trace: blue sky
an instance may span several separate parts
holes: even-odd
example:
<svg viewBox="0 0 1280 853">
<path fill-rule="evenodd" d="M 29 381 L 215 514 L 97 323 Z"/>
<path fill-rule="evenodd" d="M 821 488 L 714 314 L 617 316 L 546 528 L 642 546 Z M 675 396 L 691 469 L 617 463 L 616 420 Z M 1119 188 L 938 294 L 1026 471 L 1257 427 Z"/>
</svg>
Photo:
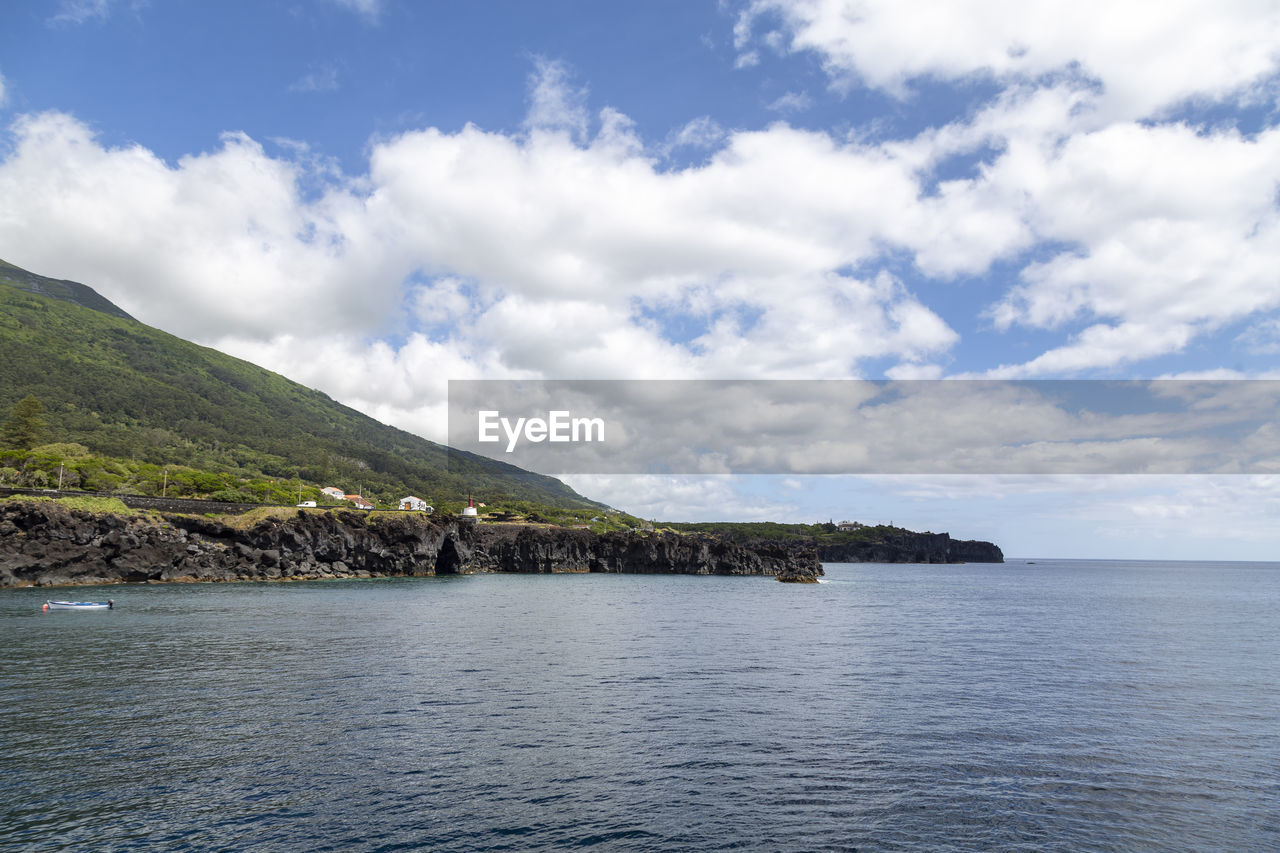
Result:
<svg viewBox="0 0 1280 853">
<path fill-rule="evenodd" d="M 1141 378 L 1171 376 L 1275 377 L 1280 344 L 1280 112 L 1280 14 L 1272 2 L 879 2 L 868 0 L 758 0 L 624 4 L 581 2 L 410 3 L 405 0 L 314 0 L 212 4 L 169 0 L 17 0 L 0 14 L 0 258 L 45 274 L 87 282 L 145 322 L 265 365 L 404 429 L 442 439 L 446 378 Z M 878 518 L 995 540 L 1022 555 L 1157 556 L 1220 554 L 1213 521 L 1242 525 L 1233 556 L 1273 557 L 1280 542 L 1277 482 L 1261 477 L 1112 480 L 1100 497 L 1096 480 L 924 486 L 898 478 L 646 482 L 603 477 L 573 481 L 583 492 L 650 517 Z"/>
</svg>

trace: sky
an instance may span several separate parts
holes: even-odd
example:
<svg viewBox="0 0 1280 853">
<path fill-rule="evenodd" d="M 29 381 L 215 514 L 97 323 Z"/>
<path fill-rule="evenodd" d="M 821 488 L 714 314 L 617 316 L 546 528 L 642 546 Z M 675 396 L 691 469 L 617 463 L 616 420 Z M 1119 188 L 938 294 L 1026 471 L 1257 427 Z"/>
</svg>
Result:
<svg viewBox="0 0 1280 853">
<path fill-rule="evenodd" d="M 42 274 L 88 283 L 143 322 L 261 364 L 397 427 L 443 441 L 448 379 L 1029 379 L 1280 378 L 1280 7 L 1272 0 L 876 2 L 872 0 L 692 0 L 433 3 L 404 0 L 46 0 L 9 0 L 0 17 L 0 258 Z M 1280 552 L 1280 476 L 637 476 L 575 474 L 565 479 L 584 494 L 648 518 L 887 522 L 995 541 L 1014 556 L 1275 559 Z"/>
</svg>

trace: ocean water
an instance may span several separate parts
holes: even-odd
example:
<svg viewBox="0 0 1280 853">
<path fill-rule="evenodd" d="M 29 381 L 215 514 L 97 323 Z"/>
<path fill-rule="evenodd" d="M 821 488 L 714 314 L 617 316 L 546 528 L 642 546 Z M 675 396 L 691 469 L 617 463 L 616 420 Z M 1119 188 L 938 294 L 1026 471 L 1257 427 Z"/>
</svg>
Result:
<svg viewBox="0 0 1280 853">
<path fill-rule="evenodd" d="M 128 586 L 67 591 L 79 599 L 114 597 L 113 612 L 39 612 L 48 590 L 0 590 L 0 850 L 105 851 L 705 850 L 1280 850 L 1280 565 L 1039 561 L 1034 565 L 827 565 L 829 582 L 809 587 L 756 578 L 606 575 L 492 576 L 279 584 Z"/>
</svg>

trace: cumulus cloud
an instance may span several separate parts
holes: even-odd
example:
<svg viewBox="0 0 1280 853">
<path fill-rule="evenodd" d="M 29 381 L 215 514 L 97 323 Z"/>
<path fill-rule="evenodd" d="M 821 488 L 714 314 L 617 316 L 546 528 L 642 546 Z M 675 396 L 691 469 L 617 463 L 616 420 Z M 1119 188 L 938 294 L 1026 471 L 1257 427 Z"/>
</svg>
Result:
<svg viewBox="0 0 1280 853">
<path fill-rule="evenodd" d="M 706 115 L 650 142 L 619 109 L 590 109 L 587 90 L 562 61 L 535 59 L 525 123 L 518 133 L 422 128 L 370 141 L 367 171 L 351 176 L 294 143 L 271 149 L 244 134 L 229 133 L 210 151 L 166 162 L 142 146 L 106 147 L 78 118 L 53 112 L 21 117 L 13 124 L 0 175 L 0 239 L 15 264 L 93 284 L 136 316 L 202 342 L 220 342 L 403 424 L 421 422 L 443 399 L 441 364 L 462 372 L 480 366 L 492 376 L 842 378 L 884 358 L 897 378 L 942 376 L 960 336 L 931 304 L 934 282 L 956 283 L 1005 262 L 1012 269 L 1003 292 L 971 304 L 1000 333 L 1046 329 L 1064 340 L 993 372 L 1000 377 L 1072 375 L 1178 351 L 1202 335 L 1280 308 L 1279 130 L 1241 131 L 1138 118 L 1193 97 L 1240 97 L 1274 72 L 1267 13 L 1250 32 L 1239 23 L 1251 7 L 1234 5 L 1210 33 L 1172 35 L 1165 52 L 1202 48 L 1215 59 L 1205 76 L 1177 74 L 1149 91 L 1115 57 L 1129 47 L 1152 53 L 1159 47 L 1126 18 L 1093 43 L 1074 25 L 1054 29 L 1014 8 L 975 44 L 913 31 L 895 3 L 851 6 L 816 0 L 784 6 L 760 0 L 737 23 L 738 48 L 817 52 L 832 75 L 903 93 L 922 75 L 959 80 L 979 73 L 1002 84 L 999 93 L 964 118 L 899 139 L 844 138 L 783 123 L 731 132 Z M 345 364 L 321 369 L 302 363 L 306 341 L 337 341 Z M 371 365 L 396 365 L 392 384 L 373 382 Z M 672 167 L 677 149 L 697 149 L 699 163 Z M 991 19 L 987 6 L 963 6 L 978 21 Z M 903 258 L 919 276 L 894 274 Z"/>
<path fill-rule="evenodd" d="M 299 191 L 300 166 L 290 160 L 270 157 L 260 144 L 241 134 L 226 134 L 216 152 L 184 157 L 173 167 L 142 147 L 103 148 L 83 124 L 65 114 L 47 113 L 18 119 L 14 127 L 15 148 L 0 170 L 0 184 L 8 198 L 26 198 L 0 215 L 0 243 L 24 248 L 10 260 L 96 285 L 132 313 L 179 334 L 206 340 L 229 331 L 264 338 L 280 333 L 280 317 L 290 317 L 300 330 L 376 327 L 391 308 L 396 295 L 361 289 L 368 277 L 402 277 L 407 271 L 361 252 L 373 251 L 350 220 L 354 198 L 340 190 L 315 202 L 304 202 Z"/>
<path fill-rule="evenodd" d="M 982 275 L 994 262 L 1030 253 L 1014 285 L 987 311 L 998 331 L 1018 326 L 1069 331 L 1069 340 L 1020 364 L 998 366 L 996 376 L 1062 375 L 1121 366 L 1183 349 L 1197 337 L 1280 306 L 1280 285 L 1270 273 L 1280 259 L 1279 134 L 1274 127 L 1247 135 L 1231 127 L 1208 129 L 1176 119 L 1180 106 L 1236 105 L 1266 97 L 1280 70 L 1280 8 L 1263 0 L 1226 3 L 1187 0 L 1154 8 L 1109 2 L 1008 4 L 986 0 L 934 4 L 929 9 L 876 0 L 755 0 L 740 14 L 734 34 L 741 52 L 760 42 L 818 56 L 837 89 L 862 84 L 908 100 L 919 81 L 961 84 L 979 78 L 996 84 L 997 93 L 971 117 L 879 146 L 901 164 L 911 163 L 925 187 L 938 170 L 957 159 L 974 159 L 973 176 L 939 180 L 899 222 L 908 231 L 894 235 L 928 276 Z"/>
<path fill-rule="evenodd" d="M 849 376 L 863 358 L 923 359 L 954 346 L 956 333 L 900 281 L 886 273 L 855 274 L 895 227 L 883 213 L 886 200 L 908 210 L 917 190 L 909 169 L 880 152 L 785 126 L 731 134 L 704 165 L 664 172 L 646 152 L 626 117 L 607 108 L 596 116 L 597 134 L 579 142 L 563 128 L 586 132 L 577 107 L 564 110 L 562 69 L 544 64 L 534 85 L 537 116 L 524 134 L 424 129 L 374 142 L 367 175 L 346 178 L 296 145 L 274 154 L 244 134 L 226 134 L 216 150 L 167 163 L 143 147 L 105 147 L 82 122 L 58 112 L 23 117 L 12 126 L 12 152 L 0 167 L 0 193 L 22 201 L 0 214 L 0 242 L 18 249 L 7 259 L 45 273 L 89 282 L 136 316 L 183 336 L 220 345 L 424 433 L 423 411 L 442 401 L 445 371 L 480 364 L 494 376 Z M 305 364 L 307 347 L 337 347 L 345 355 L 318 368 Z M 400 378 L 389 384 L 370 378 L 388 364 Z M 316 197 L 301 190 L 315 180 L 327 188 Z M 830 182 L 842 182 L 846 192 L 830 194 Z"/>
<path fill-rule="evenodd" d="M 1280 10 L 1269 0 L 1183 0 L 1156 5 L 1108 0 L 1045 0 L 1035 3 L 1013 3 L 991 0 L 906 4 L 885 0 L 754 0 L 740 15 L 736 29 L 739 50 L 747 50 L 756 38 L 784 41 L 789 50 L 817 53 L 836 85 L 862 84 L 907 98 L 913 82 L 926 77 L 954 80 L 983 76 L 1001 82 L 1059 76 L 1083 78 L 1101 87 L 1106 111 L 1119 117 L 1148 116 L 1194 97 L 1248 96 L 1260 80 L 1275 74 L 1280 62 Z"/>
<path fill-rule="evenodd" d="M 1280 306 L 1280 284 L 1271 272 L 1280 257 L 1280 212 L 1275 201 L 1280 179 L 1280 131 L 1273 129 L 1248 138 L 1233 130 L 1209 132 L 1181 124 L 1151 126 L 1125 123 L 1074 135 L 1049 147 L 1013 146 L 960 192 L 971 199 L 980 194 L 1021 206 L 1026 233 L 1037 241 L 1065 247 L 1049 257 L 1023 266 L 1018 283 L 989 310 L 997 328 L 1008 329 L 1017 324 L 1054 330 L 1079 320 L 1089 323 L 1065 345 L 1047 352 L 1022 367 L 1021 375 L 1044 375 L 1122 364 L 1182 349 L 1196 336 Z"/>
</svg>

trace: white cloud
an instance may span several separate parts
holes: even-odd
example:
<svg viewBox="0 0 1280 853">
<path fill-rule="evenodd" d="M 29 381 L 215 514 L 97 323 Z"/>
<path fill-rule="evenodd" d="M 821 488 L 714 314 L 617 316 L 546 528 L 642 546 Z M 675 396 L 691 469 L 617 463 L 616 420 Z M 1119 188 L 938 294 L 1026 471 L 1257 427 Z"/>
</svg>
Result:
<svg viewBox="0 0 1280 853">
<path fill-rule="evenodd" d="M 383 10 L 383 0 L 329 0 L 337 5 L 356 13 L 371 23 L 378 23 Z"/>
<path fill-rule="evenodd" d="M 329 92 L 338 90 L 338 71 L 336 67 L 331 65 L 322 68 L 312 69 L 291 84 L 288 89 L 293 92 Z"/>
<path fill-rule="evenodd" d="M 62 0 L 58 7 L 57 13 L 50 19 L 50 23 L 59 24 L 79 25 L 91 20 L 103 21 L 109 17 L 113 0 Z"/>
<path fill-rule="evenodd" d="M 0 194 L 23 201 L 0 212 L 0 243 L 14 248 L 7 260 L 44 273 L 89 282 L 136 316 L 198 342 L 218 342 L 367 410 L 382 406 L 394 423 L 420 422 L 420 409 L 442 400 L 444 373 L 432 365 L 483 365 L 496 376 L 849 376 L 861 359 L 886 356 L 915 361 L 944 352 L 958 340 L 953 330 L 899 282 L 886 274 L 859 276 L 844 270 L 876 256 L 877 242 L 894 224 L 883 205 L 909 210 L 916 191 L 909 169 L 878 152 L 779 125 L 765 131 L 732 134 L 705 165 L 664 173 L 647 154 L 625 115 L 605 109 L 596 136 L 579 143 L 540 120 L 526 135 L 510 136 L 467 127 L 457 132 L 414 131 L 373 143 L 368 175 L 346 179 L 303 146 L 274 156 L 244 134 L 227 134 L 218 149 L 168 164 L 143 147 L 105 148 L 81 122 L 56 112 L 24 117 L 13 126 L 12 152 L 0 167 Z M 386 363 L 430 378 L 428 385 L 372 380 Z M 306 347 L 330 346 L 338 338 L 344 358 L 307 365 Z M 693 320 L 692 337 L 663 327 L 663 314 Z M 318 199 L 303 196 L 303 179 L 328 182 Z M 409 341 L 392 349 L 375 342 L 388 334 Z M 544 68 L 535 89 L 561 76 Z M 847 192 L 830 194 L 830 181 L 841 181 Z"/>
<path fill-rule="evenodd" d="M 535 61 L 535 68 L 529 79 L 530 89 L 530 100 L 525 126 L 532 131 L 568 133 L 574 140 L 585 140 L 588 131 L 589 117 L 586 106 L 587 88 L 574 88 L 571 82 L 571 72 L 563 62 L 537 57 Z"/>
<path fill-rule="evenodd" d="M 570 475 L 560 478 L 578 492 L 642 518 L 658 521 L 762 521 L 790 517 L 796 513 L 797 507 L 792 503 L 743 493 L 739 487 L 743 478 L 729 477 L 692 477 Z"/>
<path fill-rule="evenodd" d="M 857 82 L 907 98 L 912 82 L 927 77 L 952 81 L 981 76 L 1001 81 L 1034 80 L 1050 75 L 1087 78 L 1102 87 L 1104 111 L 1118 117 L 1148 116 L 1190 98 L 1244 96 L 1263 79 L 1276 73 L 1280 56 L 1280 8 L 1268 0 L 1181 0 L 1157 4 L 1103 0 L 1043 0 L 1034 4 L 996 0 L 964 0 L 906 4 L 888 0 L 755 0 L 740 17 L 735 31 L 739 50 L 747 50 L 760 20 L 779 20 L 781 30 L 766 29 L 764 37 L 775 41 L 781 32 L 790 51 L 815 51 L 838 86 Z"/>
<path fill-rule="evenodd" d="M 807 111 L 813 104 L 812 98 L 805 92 L 786 92 L 767 105 L 768 110 L 783 113 L 791 113 Z"/>
<path fill-rule="evenodd" d="M 1124 364 L 1184 348 L 1200 334 L 1280 306 L 1280 221 L 1274 200 L 1280 175 L 1280 130 L 1255 134 L 1107 118 L 1095 89 L 1073 80 L 1030 81 L 1029 61 L 1013 57 L 1000 67 L 1009 87 L 970 117 L 902 140 L 851 141 L 778 123 L 762 129 L 729 131 L 704 115 L 651 146 L 619 110 L 588 110 L 587 93 L 563 63 L 538 58 L 530 81 L 529 113 L 521 133 L 419 129 L 370 142 L 368 173 L 349 176 L 297 144 L 274 156 L 244 134 L 227 134 L 217 149 L 167 163 L 143 147 L 107 148 L 73 117 L 50 113 L 19 119 L 0 176 L 0 193 L 19 202 L 0 213 L 0 238 L 17 264 L 96 285 L 133 314 L 190 338 L 262 348 L 276 368 L 295 376 L 301 351 L 284 340 L 344 336 L 347 358 L 366 364 L 417 358 L 485 366 L 501 375 L 596 376 L 846 377 L 869 359 L 890 359 L 895 377 L 938 377 L 960 337 L 931 307 L 928 286 L 911 289 L 883 270 L 887 258 L 908 258 L 929 279 L 983 275 L 996 260 L 1018 263 L 1016 282 L 986 310 L 998 329 L 1013 335 L 1021 327 L 1067 331 L 1066 343 L 997 369 L 996 376 L 1059 375 Z M 927 39 L 899 59 L 866 57 L 882 82 L 967 65 Z M 337 369 L 320 387 L 383 389 L 401 422 L 442 397 L 438 370 L 435 391 L 410 386 L 425 404 L 376 383 L 350 381 Z M 802 14 L 830 9 L 804 2 L 782 17 L 793 36 L 767 40 L 780 49 L 807 45 Z M 679 146 L 709 152 L 698 164 L 672 169 L 666 158 Z M 867 26 L 896 28 L 898 12 L 869 6 Z M 955 158 L 975 160 L 968 175 L 935 181 Z M 423 339 L 385 351 L 359 341 Z M 746 49 L 754 19 L 738 27 Z M 299 189 L 317 184 L 327 188 L 318 198 Z"/>
<path fill-rule="evenodd" d="M 1107 539 L 1132 542 L 1136 538 L 1150 542 L 1153 549 L 1164 550 L 1167 542 L 1183 542 L 1184 548 L 1204 543 L 1230 544 L 1236 549 L 1271 540 L 1280 517 L 1280 476 L 1270 475 L 1223 477 L 1145 477 L 1119 482 L 1119 493 L 1079 503 L 1065 513 L 1095 524 L 1098 535 Z M 1217 559 L 1242 558 L 1229 550 Z"/>
<path fill-rule="evenodd" d="M 224 136 L 220 150 L 183 158 L 173 168 L 142 147 L 108 149 L 100 146 L 85 126 L 64 114 L 48 113 L 20 119 L 14 127 L 18 145 L 0 170 L 0 183 L 7 197 L 25 196 L 27 201 L 0 214 L 0 243 L 25 248 L 9 260 L 94 284 L 132 313 L 185 336 L 206 340 L 230 332 L 267 338 L 281 332 L 280 318 L 287 317 L 297 331 L 376 327 L 394 306 L 395 294 L 362 288 L 369 277 L 403 277 L 408 271 L 362 253 L 362 247 L 343 245 L 361 237 L 355 224 L 342 219 L 351 216 L 354 197 L 340 192 L 307 205 L 298 192 L 299 167 L 291 161 L 268 157 L 259 144 L 239 133 Z"/>
<path fill-rule="evenodd" d="M 1022 365 L 1003 365 L 988 372 L 992 378 L 1012 378 L 1071 375 L 1094 368 L 1110 367 L 1146 357 L 1152 357 L 1182 350 L 1192 338 L 1193 329 L 1186 325 L 1162 326 L 1133 322 L 1113 326 L 1104 324 L 1093 325 L 1074 336 L 1069 344 L 1049 350 Z"/>
<path fill-rule="evenodd" d="M 759 43 L 817 55 L 839 89 L 861 83 L 909 100 L 916 82 L 964 83 L 980 77 L 995 84 L 999 92 L 972 117 L 879 146 L 924 181 L 951 158 L 978 158 L 972 177 L 944 180 L 897 218 L 896 243 L 910 248 L 920 269 L 929 276 L 982 275 L 994 261 L 1039 248 L 1015 285 L 989 309 L 998 329 L 1076 327 L 1067 343 L 1033 357 L 1023 365 L 1003 365 L 995 375 L 1051 375 L 1118 366 L 1181 350 L 1197 337 L 1280 305 L 1280 285 L 1270 272 L 1280 261 L 1280 215 L 1276 203 L 1280 174 L 1280 132 L 1273 128 L 1247 136 L 1229 128 L 1209 130 L 1169 119 L 1179 105 L 1232 107 L 1273 97 L 1280 61 L 1280 7 L 1262 0 L 1223 3 L 1189 0 L 1153 6 L 1097 0 L 1021 4 L 990 0 L 908 5 L 877 0 L 756 0 L 740 15 L 734 33 L 739 52 Z"/>
<path fill-rule="evenodd" d="M 1208 133 L 1183 125 L 1145 126 L 1127 123 L 1079 134 L 1036 152 L 1011 146 L 966 193 L 975 191 L 1021 204 L 1030 234 L 1068 248 L 1023 268 L 1020 282 L 990 310 L 999 329 L 1019 324 L 1053 329 L 1078 320 L 1095 321 L 1066 346 L 1046 353 L 1027 365 L 1026 373 L 1051 374 L 1095 367 L 1107 367 L 1182 349 L 1195 336 L 1252 315 L 1280 307 L 1280 283 L 1272 273 L 1280 259 L 1280 214 L 1275 201 L 1280 179 L 1280 130 L 1269 130 L 1249 139 L 1231 131 Z"/>
<path fill-rule="evenodd" d="M 0 108 L 6 107 L 8 96 L 6 86 L 6 81 L 3 75 L 0 73 Z"/>
<path fill-rule="evenodd" d="M 682 148 L 712 149 L 719 146 L 727 136 L 726 132 L 711 116 L 702 116 L 692 120 L 668 136 L 664 151 L 668 156 L 672 151 Z"/>
<path fill-rule="evenodd" d="M 873 477 L 842 478 L 874 489 L 876 507 L 908 501 L 892 510 L 901 518 L 912 513 L 928 525 L 940 524 L 956 536 L 990 538 L 1002 547 L 1006 556 L 1199 560 L 1272 560 L 1275 554 L 1277 522 L 1280 518 L 1280 477 L 1272 475 L 1189 476 L 1167 475 L 1022 476 Z"/>
<path fill-rule="evenodd" d="M 1253 324 L 1236 338 L 1237 342 L 1242 344 L 1251 352 L 1258 354 L 1280 354 L 1280 318 L 1274 317 L 1262 320 Z"/>
</svg>

